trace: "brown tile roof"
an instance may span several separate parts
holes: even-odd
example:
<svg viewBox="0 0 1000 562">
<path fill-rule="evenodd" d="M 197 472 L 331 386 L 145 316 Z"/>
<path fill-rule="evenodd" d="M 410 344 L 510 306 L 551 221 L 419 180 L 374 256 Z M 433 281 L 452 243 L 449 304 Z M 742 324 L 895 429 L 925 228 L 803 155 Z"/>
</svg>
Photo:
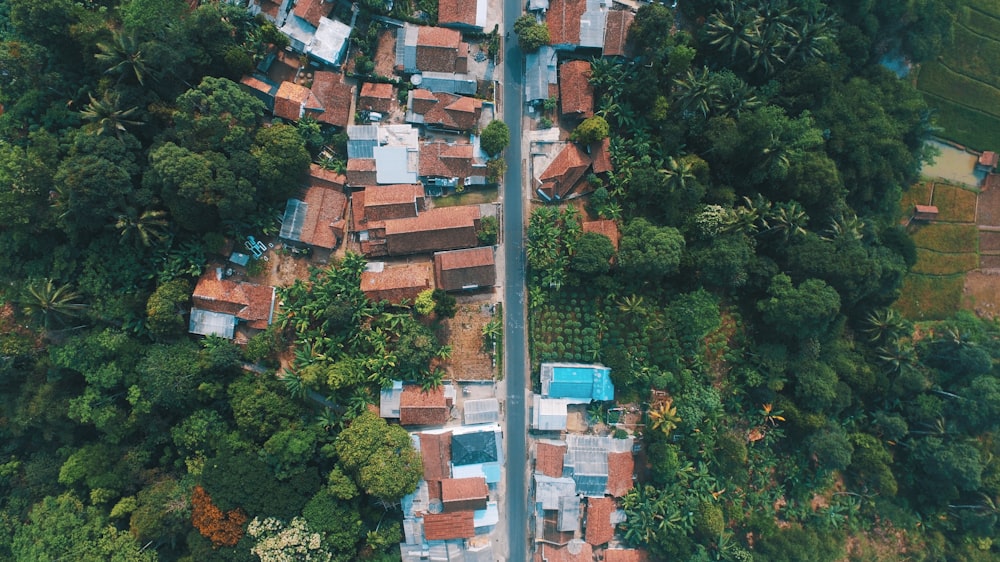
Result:
<svg viewBox="0 0 1000 562">
<path fill-rule="evenodd" d="M 435 279 L 438 287 L 447 291 L 458 290 L 468 287 L 490 287 L 495 285 L 496 278 L 494 253 L 492 247 L 479 247 L 475 248 L 435 253 L 434 260 Z"/>
<path fill-rule="evenodd" d="M 277 117 L 293 121 L 298 121 L 302 114 L 305 108 L 316 108 L 321 107 L 320 103 L 315 97 L 310 89 L 295 83 L 286 81 L 281 83 L 275 96 L 275 101 L 273 113 Z"/>
<path fill-rule="evenodd" d="M 421 89 L 411 91 L 415 101 L 412 105 L 412 112 L 424 115 L 424 124 L 455 130 L 463 131 L 475 129 L 481 117 L 483 104 L 482 100 L 443 92 L 431 93 Z M 430 102 L 430 96 L 435 99 L 436 103 Z"/>
<path fill-rule="evenodd" d="M 478 510 L 486 509 L 488 497 L 488 488 L 484 477 L 471 477 L 473 478 L 447 479 L 441 480 L 441 498 L 445 512 L 454 511 Z"/>
<path fill-rule="evenodd" d="M 419 435 L 421 454 L 424 472 L 424 479 L 428 481 L 444 479 L 450 477 L 451 447 L 451 432 L 438 434 L 420 433 Z"/>
<path fill-rule="evenodd" d="M 375 185 L 377 180 L 376 173 L 376 161 L 372 158 L 354 158 L 348 160 L 346 170 L 346 177 L 348 185 L 355 186 L 368 186 Z"/>
<path fill-rule="evenodd" d="M 273 85 L 251 75 L 245 75 L 240 79 L 240 84 L 269 96 L 273 95 L 272 91 Z"/>
<path fill-rule="evenodd" d="M 442 425 L 447 422 L 450 416 L 450 406 L 445 396 L 443 386 L 438 386 L 432 390 L 424 391 L 419 385 L 405 385 L 400 397 L 400 425 Z"/>
<path fill-rule="evenodd" d="M 400 304 L 405 298 L 412 303 L 421 292 L 432 287 L 431 282 L 430 264 L 426 262 L 393 266 L 386 266 L 381 272 L 363 271 L 361 277 L 361 288 L 365 295 L 373 302 L 378 302 L 385 300 L 395 304 Z"/>
<path fill-rule="evenodd" d="M 366 194 L 364 204 L 364 221 L 369 222 L 416 217 L 418 213 L 424 206 L 424 187 L 420 184 L 392 184 L 374 187 L 368 187 L 364 190 Z"/>
<path fill-rule="evenodd" d="M 609 549 L 605 551 L 604 562 L 644 562 L 648 559 L 647 554 L 645 551 L 634 549 Z"/>
<path fill-rule="evenodd" d="M 449 144 L 442 141 L 421 144 L 420 151 L 419 176 L 430 177 L 464 178 L 473 175 L 474 146 L 470 144 Z"/>
<path fill-rule="evenodd" d="M 365 190 L 352 192 L 351 199 L 351 224 L 350 228 L 352 232 L 359 232 L 367 229 L 364 210 L 365 196 Z"/>
<path fill-rule="evenodd" d="M 613 165 L 611 161 L 610 146 L 610 138 L 606 138 L 590 146 L 590 152 L 593 162 L 592 164 L 594 173 L 597 174 L 613 171 Z"/>
<path fill-rule="evenodd" d="M 611 522 L 611 515 L 615 508 L 615 503 L 614 499 L 606 497 L 598 498 L 587 498 L 587 508 L 585 534 L 585 538 L 586 542 L 592 545 L 597 546 L 608 543 L 614 537 L 614 528 Z"/>
<path fill-rule="evenodd" d="M 1000 163 L 1000 154 L 992 151 L 983 151 L 978 160 L 978 164 L 985 167 L 994 168 Z"/>
<path fill-rule="evenodd" d="M 563 476 L 563 462 L 567 447 L 565 443 L 558 445 L 551 443 L 537 442 L 535 471 L 553 478 L 559 478 Z"/>
<path fill-rule="evenodd" d="M 575 143 L 569 143 L 552 161 L 539 178 L 542 183 L 542 189 L 552 197 L 562 198 L 573 190 L 577 183 L 581 180 L 591 164 L 591 157 Z"/>
<path fill-rule="evenodd" d="M 353 104 L 356 87 L 346 84 L 343 80 L 343 74 L 329 71 L 316 71 L 313 78 L 312 91 L 315 97 L 319 102 L 322 112 L 315 112 L 315 118 L 320 122 L 344 128 L 348 125 L 353 114 Z"/>
<path fill-rule="evenodd" d="M 571 552 L 569 547 L 565 546 L 555 546 L 542 543 L 540 550 L 536 553 L 535 562 L 593 562 L 594 556 L 592 546 L 586 543 L 580 544 L 580 551 L 575 554 Z"/>
<path fill-rule="evenodd" d="M 477 6 L 477 0 L 439 0 L 438 5 L 438 22 L 441 24 L 465 24 L 471 26 L 476 26 Z"/>
<path fill-rule="evenodd" d="M 326 17 L 330 12 L 332 8 L 332 4 L 328 3 L 323 0 L 297 0 L 294 10 L 295 15 L 307 21 L 314 26 L 318 26 L 321 17 Z"/>
<path fill-rule="evenodd" d="M 452 29 L 440 27 L 421 26 L 418 31 L 416 50 L 417 67 L 422 71 L 443 72 L 464 72 L 464 69 L 460 69 L 459 59 L 466 56 L 468 52 L 462 52 L 463 45 L 460 32 Z M 469 49 L 466 44 L 465 49 Z"/>
<path fill-rule="evenodd" d="M 260 0 L 257 2 L 261 9 L 261 11 L 269 16 L 273 19 L 277 18 L 280 7 L 281 2 L 276 2 L 269 0 Z"/>
<path fill-rule="evenodd" d="M 593 116 L 594 100 L 594 91 L 589 79 L 591 72 L 591 65 L 589 61 L 576 60 L 563 63 L 559 70 L 559 85 L 561 106 L 563 115 L 572 115 L 587 118 Z"/>
<path fill-rule="evenodd" d="M 614 247 L 617 249 L 619 245 L 620 234 L 617 224 L 612 220 L 599 220 L 595 221 L 587 221 L 582 224 L 582 229 L 584 233 L 593 232 L 604 235 L 610 239 Z"/>
<path fill-rule="evenodd" d="M 308 188 L 303 195 L 302 201 L 307 204 L 307 210 L 300 238 L 301 242 L 314 246 L 331 250 L 337 246 L 338 238 L 343 236 L 343 225 L 340 226 L 340 235 L 336 233 L 334 225 L 343 220 L 347 204 L 347 198 L 340 190 L 316 185 Z"/>
<path fill-rule="evenodd" d="M 633 486 L 634 459 L 631 452 L 608 452 L 608 469 L 609 473 L 607 485 L 607 490 L 609 494 L 615 497 L 623 497 Z"/>
<path fill-rule="evenodd" d="M 625 48 L 629 29 L 634 21 L 634 14 L 629 10 L 610 10 L 606 16 L 606 21 L 603 56 L 625 56 L 627 52 Z"/>
<path fill-rule="evenodd" d="M 456 512 L 436 514 L 423 514 L 424 530 L 424 535 L 427 540 L 469 539 L 475 536 L 474 521 L 474 511 L 456 511 Z"/>
<path fill-rule="evenodd" d="M 391 111 L 396 98 L 395 89 L 393 85 L 388 83 L 367 83 L 362 84 L 359 101 L 359 108 L 384 113 L 388 113 Z"/>
<path fill-rule="evenodd" d="M 309 186 L 327 187 L 335 189 L 342 190 L 346 184 L 346 176 L 341 173 L 326 169 L 319 165 L 311 163 L 309 173 Z"/>
<path fill-rule="evenodd" d="M 480 217 L 479 206 L 459 206 L 433 209 L 420 213 L 417 217 L 385 221 L 385 232 L 389 255 L 402 255 L 474 247 L 479 243 L 476 234 Z"/>
<path fill-rule="evenodd" d="M 247 326 L 257 329 L 265 329 L 269 324 L 272 316 L 275 300 L 273 287 L 234 281 L 230 279 L 219 279 L 214 268 L 210 268 L 207 272 L 199 278 L 192 296 L 193 305 L 200 309 L 232 315 L 246 322 Z"/>
<path fill-rule="evenodd" d="M 549 7 L 546 13 L 546 24 L 549 28 L 550 34 L 550 41 L 551 45 L 570 44 L 580 44 L 581 16 L 586 12 L 586 0 L 550 0 Z"/>
</svg>

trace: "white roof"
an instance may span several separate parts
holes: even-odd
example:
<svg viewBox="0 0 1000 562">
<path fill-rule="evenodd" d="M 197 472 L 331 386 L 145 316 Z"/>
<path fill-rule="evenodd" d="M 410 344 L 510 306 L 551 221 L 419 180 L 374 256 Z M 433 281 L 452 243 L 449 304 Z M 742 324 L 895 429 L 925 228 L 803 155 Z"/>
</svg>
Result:
<svg viewBox="0 0 1000 562">
<path fill-rule="evenodd" d="M 346 50 L 347 41 L 351 31 L 350 26 L 340 21 L 321 17 L 319 24 L 312 39 L 307 48 L 307 52 L 316 58 L 334 66 L 339 66 Z"/>
<path fill-rule="evenodd" d="M 418 164 L 419 152 L 403 146 L 380 146 L 373 149 L 374 156 L 376 163 L 376 182 L 380 184 L 417 184 L 418 172 Z"/>
<path fill-rule="evenodd" d="M 464 413 L 464 424 L 475 424 L 495 422 L 499 422 L 499 401 L 495 398 L 485 398 L 487 399 L 470 400 L 466 400 L 463 405 Z"/>
</svg>

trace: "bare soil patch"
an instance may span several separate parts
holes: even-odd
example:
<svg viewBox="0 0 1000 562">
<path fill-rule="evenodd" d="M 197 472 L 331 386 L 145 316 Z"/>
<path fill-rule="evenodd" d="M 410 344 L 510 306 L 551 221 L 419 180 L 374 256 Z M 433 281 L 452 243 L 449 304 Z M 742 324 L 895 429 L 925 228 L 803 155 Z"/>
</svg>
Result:
<svg viewBox="0 0 1000 562">
<path fill-rule="evenodd" d="M 979 247 L 981 252 L 1000 252 L 1000 232 L 988 231 L 979 231 Z"/>
<path fill-rule="evenodd" d="M 387 77 L 394 77 L 394 72 L 396 60 L 395 53 L 396 38 L 392 29 L 384 29 L 379 32 L 377 49 L 373 61 L 375 65 L 374 72 L 377 75 Z"/>
<path fill-rule="evenodd" d="M 1000 270 L 1000 255 L 982 255 L 980 258 L 980 268 L 984 270 Z"/>
<path fill-rule="evenodd" d="M 253 282 L 278 287 L 287 287 L 292 285 L 296 279 L 307 279 L 311 263 L 306 257 L 295 257 L 280 251 L 280 246 L 276 244 L 274 248 L 264 255 L 268 258 L 264 272 L 250 279 Z"/>
<path fill-rule="evenodd" d="M 979 198 L 978 205 L 976 222 L 981 226 L 992 226 L 996 227 L 1000 226 L 1000 190 L 986 190 L 979 194 Z"/>
<path fill-rule="evenodd" d="M 981 317 L 993 319 L 1000 313 L 1000 275 L 993 275 L 980 271 L 970 273 L 966 275 L 963 293 L 963 301 L 964 307 L 973 311 Z"/>
<path fill-rule="evenodd" d="M 491 356 L 483 348 L 482 330 L 492 317 L 490 302 L 483 301 L 475 303 L 462 303 L 458 305 L 455 317 L 443 320 L 439 329 L 439 334 L 452 348 L 452 357 L 441 364 L 447 373 L 447 378 L 460 381 L 473 380 L 493 380 L 495 372 Z"/>
</svg>

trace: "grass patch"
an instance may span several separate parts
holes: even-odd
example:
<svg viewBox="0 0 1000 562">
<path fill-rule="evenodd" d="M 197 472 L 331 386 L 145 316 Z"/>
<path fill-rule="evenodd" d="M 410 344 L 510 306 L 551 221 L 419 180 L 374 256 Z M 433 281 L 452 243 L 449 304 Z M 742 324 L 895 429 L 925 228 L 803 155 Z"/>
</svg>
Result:
<svg viewBox="0 0 1000 562">
<path fill-rule="evenodd" d="M 958 13 L 959 22 L 974 32 L 987 36 L 996 38 L 1000 36 L 1000 17 L 970 6 L 963 6 Z"/>
<path fill-rule="evenodd" d="M 901 218 L 907 218 L 912 214 L 914 205 L 926 205 L 930 204 L 931 198 L 931 190 L 934 183 L 933 180 L 925 180 L 910 186 L 902 195 L 900 203 Z"/>
<path fill-rule="evenodd" d="M 1000 0 L 966 0 L 966 4 L 971 7 L 988 14 L 1000 17 Z"/>
<path fill-rule="evenodd" d="M 955 25 L 953 44 L 944 57 L 949 67 L 962 74 L 977 78 L 994 86 L 1000 86 L 1000 77 L 996 63 L 1000 58 L 1000 43 L 991 36 L 980 34 L 962 25 Z"/>
<path fill-rule="evenodd" d="M 932 275 L 949 275 L 963 273 L 979 268 L 979 260 L 976 253 L 960 253 L 956 254 L 935 252 L 918 247 L 917 252 L 918 259 L 912 270 L 912 273 Z"/>
<path fill-rule="evenodd" d="M 900 297 L 893 306 L 905 317 L 912 320 L 938 320 L 950 317 L 961 307 L 964 285 L 964 275 L 960 274 L 940 277 L 915 274 L 909 274 L 904 280 Z"/>
<path fill-rule="evenodd" d="M 978 231 L 976 225 L 972 224 L 968 225 L 935 223 L 915 226 L 911 226 L 911 236 L 918 248 L 947 253 L 976 253 L 978 249 Z"/>
<path fill-rule="evenodd" d="M 977 193 L 969 189 L 954 185 L 938 183 L 934 188 L 932 204 L 938 207 L 939 211 L 938 220 L 942 221 L 971 222 L 975 221 Z"/>
<path fill-rule="evenodd" d="M 968 107 L 996 116 L 1000 102 L 1000 89 L 971 77 L 961 74 L 939 62 L 927 62 L 922 65 L 919 73 L 917 85 L 918 89 L 956 102 Z"/>
<path fill-rule="evenodd" d="M 958 104 L 927 92 L 923 92 L 925 99 L 929 105 L 937 110 L 937 124 L 943 128 L 938 136 L 966 146 L 981 150 L 1000 150 L 1000 119 L 993 115 Z"/>
<path fill-rule="evenodd" d="M 453 194 L 442 197 L 433 198 L 434 207 L 446 207 L 466 205 L 473 205 L 487 203 L 495 203 L 498 199 L 498 192 L 497 188 L 487 188 L 483 189 L 467 190 L 462 193 Z"/>
</svg>

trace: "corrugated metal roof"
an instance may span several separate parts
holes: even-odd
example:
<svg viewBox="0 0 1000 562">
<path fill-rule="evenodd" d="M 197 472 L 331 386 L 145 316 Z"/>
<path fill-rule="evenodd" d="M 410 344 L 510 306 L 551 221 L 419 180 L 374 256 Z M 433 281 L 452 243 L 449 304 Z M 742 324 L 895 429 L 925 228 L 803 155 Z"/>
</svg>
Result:
<svg viewBox="0 0 1000 562">
<path fill-rule="evenodd" d="M 525 102 L 549 99 L 549 84 L 557 84 L 558 79 L 557 70 L 557 57 L 555 49 L 547 45 L 541 47 L 537 53 L 529 53 L 525 55 Z"/>
<path fill-rule="evenodd" d="M 606 5 L 605 0 L 587 0 L 586 10 L 580 20 L 580 45 L 583 47 L 590 47 L 603 48 L 604 42 L 604 34 L 606 22 Z"/>
<path fill-rule="evenodd" d="M 285 212 L 282 219 L 279 237 L 293 241 L 301 241 L 302 231 L 308 210 L 308 204 L 303 201 L 292 198 L 287 200 Z"/>
<path fill-rule="evenodd" d="M 205 336 L 212 335 L 226 338 L 227 339 L 233 339 L 237 320 L 235 315 L 214 312 L 196 308 L 192 308 L 190 315 L 189 332 L 192 333 Z"/>
<path fill-rule="evenodd" d="M 419 31 L 419 26 L 407 23 L 401 29 L 397 30 L 396 53 L 396 64 L 403 66 L 405 71 L 410 73 L 417 72 L 417 63 L 416 48 Z"/>
<path fill-rule="evenodd" d="M 435 72 L 423 72 L 420 87 L 428 90 L 432 92 L 444 92 L 463 95 L 474 95 L 478 89 L 478 85 L 476 80 L 467 74 Z"/>
<path fill-rule="evenodd" d="M 542 504 L 543 510 L 557 510 L 560 506 L 559 502 L 561 497 L 569 496 L 575 497 L 577 490 L 575 481 L 571 478 L 566 477 L 558 478 L 553 478 L 540 474 L 534 474 L 535 484 L 535 501 Z"/>
<path fill-rule="evenodd" d="M 464 411 L 464 420 L 465 424 L 475 424 L 497 422 L 499 421 L 499 401 L 495 398 L 486 398 L 488 399 L 466 400 L 463 405 Z"/>
<path fill-rule="evenodd" d="M 559 498 L 557 530 L 561 532 L 575 532 L 580 530 L 580 513 L 581 501 L 574 495 L 568 495 Z"/>
<path fill-rule="evenodd" d="M 373 149 L 378 146 L 378 127 L 374 125 L 366 125 L 364 126 L 350 126 L 347 128 L 348 132 L 348 159 L 354 159 L 361 158 L 370 159 L 374 158 Z"/>
</svg>

